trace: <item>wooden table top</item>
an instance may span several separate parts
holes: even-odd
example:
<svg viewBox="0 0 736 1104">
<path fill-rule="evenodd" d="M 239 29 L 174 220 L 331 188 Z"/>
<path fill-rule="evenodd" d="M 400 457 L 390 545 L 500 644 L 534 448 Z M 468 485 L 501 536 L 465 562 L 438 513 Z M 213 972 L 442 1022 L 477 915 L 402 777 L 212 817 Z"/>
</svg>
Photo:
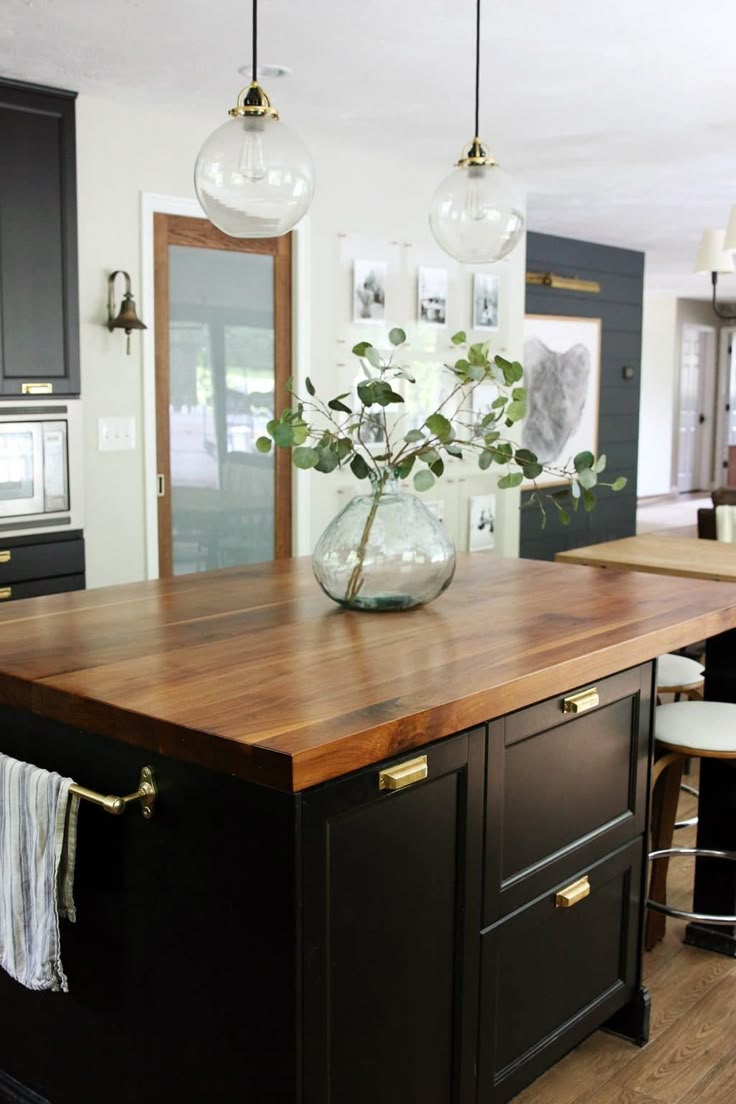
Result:
<svg viewBox="0 0 736 1104">
<path fill-rule="evenodd" d="M 679 576 L 716 581 L 736 582 L 736 545 L 717 541 L 692 538 L 678 538 L 652 533 L 632 537 L 579 548 L 557 554 L 556 558 L 558 562 Z"/>
<path fill-rule="evenodd" d="M 598 679 L 673 649 L 736 626 L 736 590 L 728 585 L 577 568 L 559 564 L 487 557 L 480 553 L 460 556 L 454 585 L 435 603 L 412 612 L 372 614 L 344 612 L 323 595 L 313 578 L 308 558 L 18 601 L 0 608 L 0 704 L 17 707 L 155 751 L 287 791 L 297 791 Z"/>
</svg>

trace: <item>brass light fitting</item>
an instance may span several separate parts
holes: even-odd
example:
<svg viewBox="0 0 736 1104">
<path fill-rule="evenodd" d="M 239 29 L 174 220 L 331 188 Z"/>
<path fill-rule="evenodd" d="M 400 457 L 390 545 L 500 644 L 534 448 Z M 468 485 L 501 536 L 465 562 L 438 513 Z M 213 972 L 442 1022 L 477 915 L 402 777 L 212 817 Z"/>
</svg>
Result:
<svg viewBox="0 0 736 1104">
<path fill-rule="evenodd" d="M 108 313 L 107 328 L 111 333 L 116 329 L 123 329 L 127 337 L 127 354 L 130 355 L 130 336 L 133 330 L 143 330 L 147 329 L 146 325 L 137 317 L 136 308 L 131 289 L 131 282 L 129 274 L 123 270 L 116 270 L 109 275 L 108 282 Z M 117 316 L 115 315 L 114 292 L 114 285 L 117 275 L 122 275 L 125 280 L 125 292 Z"/>
<path fill-rule="evenodd" d="M 497 166 L 498 163 L 492 155 L 484 146 L 480 138 L 477 135 L 463 150 L 460 158 L 456 163 L 456 167 L 475 166 Z"/>
<path fill-rule="evenodd" d="M 262 117 L 269 116 L 278 121 L 280 113 L 272 106 L 269 96 L 256 80 L 253 80 L 247 88 L 242 89 L 238 96 L 237 104 L 227 112 L 234 117 Z"/>
<path fill-rule="evenodd" d="M 542 273 L 526 272 L 526 283 L 529 285 L 550 287 L 556 289 L 600 294 L 601 289 L 600 282 L 559 276 L 550 272 Z"/>
</svg>

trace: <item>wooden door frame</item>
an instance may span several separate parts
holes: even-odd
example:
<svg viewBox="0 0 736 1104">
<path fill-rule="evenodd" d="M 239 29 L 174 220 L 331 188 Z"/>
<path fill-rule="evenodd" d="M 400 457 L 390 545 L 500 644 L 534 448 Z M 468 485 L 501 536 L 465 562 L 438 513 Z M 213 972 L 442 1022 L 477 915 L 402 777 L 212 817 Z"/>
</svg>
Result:
<svg viewBox="0 0 736 1104">
<path fill-rule="evenodd" d="M 276 413 L 290 402 L 287 382 L 292 375 L 292 237 L 241 240 L 225 235 L 200 215 L 154 211 L 152 215 L 153 230 L 154 338 L 154 416 L 156 479 L 163 475 L 165 494 L 157 496 L 156 542 L 158 549 L 157 576 L 170 577 L 173 569 L 171 541 L 160 541 L 160 533 L 171 533 L 171 487 L 168 400 L 169 396 L 169 245 L 182 245 L 192 248 L 211 248 L 229 251 L 272 256 L 274 260 L 274 404 Z M 292 487 L 290 454 L 284 450 L 274 450 L 275 536 L 274 559 L 289 558 L 292 547 Z"/>
</svg>

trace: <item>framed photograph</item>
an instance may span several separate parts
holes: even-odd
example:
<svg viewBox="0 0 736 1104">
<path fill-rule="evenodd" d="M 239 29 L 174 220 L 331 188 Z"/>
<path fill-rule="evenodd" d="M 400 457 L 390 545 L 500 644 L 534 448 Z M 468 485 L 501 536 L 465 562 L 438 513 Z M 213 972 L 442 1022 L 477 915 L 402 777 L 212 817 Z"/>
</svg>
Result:
<svg viewBox="0 0 736 1104">
<path fill-rule="evenodd" d="M 495 547 L 496 496 L 492 494 L 470 496 L 469 501 L 469 551 L 491 550 Z"/>
<path fill-rule="evenodd" d="M 386 318 L 386 281 L 387 267 L 386 262 L 355 259 L 353 265 L 353 321 L 365 323 L 384 323 Z"/>
<path fill-rule="evenodd" d="M 420 322 L 431 325 L 446 326 L 448 286 L 448 273 L 446 269 L 427 267 L 419 267 L 417 284 L 418 288 L 418 306 L 417 317 Z"/>
<path fill-rule="evenodd" d="M 474 330 L 496 331 L 499 327 L 499 277 L 493 274 L 481 273 L 474 273 L 473 280 L 473 313 L 472 326 Z"/>
<path fill-rule="evenodd" d="M 597 455 L 600 376 L 601 320 L 559 316 L 535 316 L 525 317 L 523 359 L 528 412 L 522 426 L 522 444 L 537 455 L 541 463 L 563 466 L 579 452 L 588 450 Z M 551 484 L 563 481 L 545 473 L 536 481 L 541 484 Z"/>
</svg>

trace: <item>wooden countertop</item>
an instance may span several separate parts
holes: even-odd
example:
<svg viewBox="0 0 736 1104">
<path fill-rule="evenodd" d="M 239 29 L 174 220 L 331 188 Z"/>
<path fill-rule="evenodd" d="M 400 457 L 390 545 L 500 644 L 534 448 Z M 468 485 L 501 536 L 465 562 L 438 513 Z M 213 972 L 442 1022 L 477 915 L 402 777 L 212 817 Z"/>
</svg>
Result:
<svg viewBox="0 0 736 1104">
<path fill-rule="evenodd" d="M 475 555 L 459 556 L 456 578 L 449 591 L 429 607 L 396 614 L 346 613 L 324 596 L 313 579 L 308 558 L 14 602 L 0 609 L 0 703 L 24 709 L 155 751 L 287 791 L 297 791 L 629 667 L 677 647 L 736 626 L 736 588 L 729 585 Z"/>
<path fill-rule="evenodd" d="M 736 582 L 736 544 L 693 538 L 679 538 L 650 533 L 557 553 L 556 560 L 560 562 L 658 574 L 678 575 L 689 578 Z"/>
</svg>

